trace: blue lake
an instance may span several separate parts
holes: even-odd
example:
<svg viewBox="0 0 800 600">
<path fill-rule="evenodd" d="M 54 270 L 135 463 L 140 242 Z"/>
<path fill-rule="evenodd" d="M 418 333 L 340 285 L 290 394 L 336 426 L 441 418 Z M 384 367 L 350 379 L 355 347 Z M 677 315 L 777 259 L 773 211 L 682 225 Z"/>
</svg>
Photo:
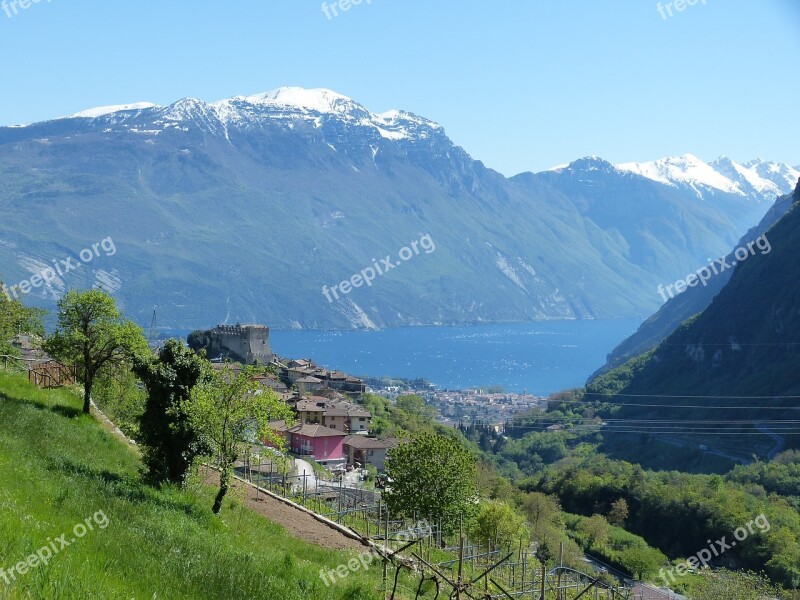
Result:
<svg viewBox="0 0 800 600">
<path fill-rule="evenodd" d="M 415 327 L 375 331 L 304 331 L 270 330 L 271 350 L 284 357 L 308 358 L 327 368 L 335 368 L 354 375 L 387 376 L 410 378 L 424 377 L 439 387 L 452 389 L 502 384 L 506 391 L 527 392 L 543 396 L 564 389 L 583 385 L 590 374 L 603 365 L 607 354 L 620 342 L 636 330 L 641 322 L 632 320 L 597 321 L 583 320 L 508 324 L 475 325 L 460 327 Z"/>
</svg>

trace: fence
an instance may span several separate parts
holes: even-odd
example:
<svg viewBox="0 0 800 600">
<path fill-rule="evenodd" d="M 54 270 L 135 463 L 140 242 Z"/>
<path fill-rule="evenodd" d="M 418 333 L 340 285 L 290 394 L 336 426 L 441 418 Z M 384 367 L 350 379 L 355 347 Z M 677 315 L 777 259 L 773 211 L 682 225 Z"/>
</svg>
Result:
<svg viewBox="0 0 800 600">
<path fill-rule="evenodd" d="M 28 380 L 39 387 L 44 388 L 55 388 L 75 384 L 77 379 L 77 369 L 55 361 L 51 361 L 44 363 L 29 365 L 28 376 Z"/>
</svg>

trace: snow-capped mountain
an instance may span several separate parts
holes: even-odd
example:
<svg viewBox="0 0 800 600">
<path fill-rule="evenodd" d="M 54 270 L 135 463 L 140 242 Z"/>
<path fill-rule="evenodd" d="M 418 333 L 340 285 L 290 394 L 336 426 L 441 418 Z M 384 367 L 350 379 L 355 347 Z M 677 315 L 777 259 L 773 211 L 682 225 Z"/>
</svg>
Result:
<svg viewBox="0 0 800 600">
<path fill-rule="evenodd" d="M 400 110 L 391 110 L 380 114 L 371 112 L 350 98 L 328 89 L 309 89 L 294 87 L 283 87 L 268 92 L 247 96 L 239 96 L 210 103 L 191 98 L 182 99 L 166 107 L 147 102 L 88 109 L 62 119 L 98 119 L 112 126 L 137 132 L 151 134 L 192 121 L 213 132 L 226 132 L 232 127 L 258 126 L 283 122 L 290 127 L 301 121 L 319 129 L 326 120 L 334 119 L 355 126 L 370 128 L 383 138 L 391 140 L 411 140 L 424 139 L 435 133 L 443 133 L 443 128 L 434 122 Z M 141 130 L 135 126 L 144 119 L 149 119 L 154 127 Z"/>
<path fill-rule="evenodd" d="M 262 321 L 278 327 L 360 327 L 574 318 L 645 317 L 661 303 L 656 286 L 696 270 L 710 256 L 721 256 L 765 213 L 768 184 L 759 184 L 759 197 L 751 196 L 741 180 L 690 156 L 624 169 L 594 156 L 542 174 L 524 173 L 509 179 L 486 167 L 450 140 L 440 124 L 404 111 L 373 112 L 346 96 L 324 89 L 281 88 L 270 92 L 210 102 L 187 97 L 165 107 L 143 102 L 91 109 L 61 119 L 0 129 L 0 279 L 10 284 L 30 278 L 38 265 L 78 253 L 99 240 L 112 237 L 119 252 L 96 272 L 71 273 L 64 288 L 100 284 L 115 291 L 127 314 L 149 323 L 156 303 L 161 321 L 184 328 L 212 325 L 220 321 Z M 376 281 L 330 301 L 322 293 L 380 259 L 383 264 L 425 234 L 435 241 L 436 251 L 397 264 Z M 782 165 L 750 163 L 742 167 L 776 186 L 795 172 Z M 58 289 L 32 291 L 27 297 L 50 309 Z"/>
<path fill-rule="evenodd" d="M 773 183 L 781 190 L 787 189 L 783 186 L 789 185 L 790 189 L 794 189 L 800 176 L 800 166 L 796 166 L 792 167 L 785 164 L 771 162 L 760 159 L 756 159 L 743 164 L 742 166 L 746 169 L 753 172 L 762 179 Z"/>
<path fill-rule="evenodd" d="M 770 203 L 778 197 L 792 192 L 800 176 L 800 170 L 785 164 L 770 162 L 758 159 L 743 164 L 739 164 L 724 156 L 710 163 L 705 162 L 691 153 L 676 157 L 669 157 L 649 162 L 633 162 L 615 165 L 620 170 L 636 174 L 667 185 L 688 186 L 702 197 L 704 191 L 714 190 L 728 194 L 734 194 Z"/>
</svg>

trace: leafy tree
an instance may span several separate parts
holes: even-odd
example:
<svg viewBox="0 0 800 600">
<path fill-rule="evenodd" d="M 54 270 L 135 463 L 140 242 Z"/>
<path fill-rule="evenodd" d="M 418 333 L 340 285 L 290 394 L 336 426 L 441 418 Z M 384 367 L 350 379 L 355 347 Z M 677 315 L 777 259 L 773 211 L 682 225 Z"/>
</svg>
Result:
<svg viewBox="0 0 800 600">
<path fill-rule="evenodd" d="M 537 492 L 532 492 L 525 495 L 522 499 L 522 509 L 530 522 L 534 532 L 540 532 L 543 528 L 552 526 L 558 519 L 561 512 L 561 508 L 557 497 Z"/>
<path fill-rule="evenodd" d="M 766 579 L 753 573 L 736 572 L 720 569 L 711 576 L 705 577 L 693 592 L 692 598 L 696 600 L 718 600 L 722 599 L 729 600 L 760 600 L 764 598 L 786 598 L 790 597 L 770 584 Z"/>
<path fill-rule="evenodd" d="M 544 566 L 551 562 L 554 558 L 553 550 L 551 550 L 549 542 L 545 541 L 540 541 L 537 545 L 535 556 L 538 561 Z"/>
<path fill-rule="evenodd" d="M 397 433 L 390 419 L 389 408 L 389 402 L 384 398 L 372 393 L 363 393 L 356 401 L 371 413 L 372 417 L 370 426 L 370 430 L 374 435 L 386 437 L 395 436 Z"/>
<path fill-rule="evenodd" d="M 411 516 L 415 513 L 424 517 L 443 518 L 448 527 L 452 528 L 460 513 L 469 515 L 476 496 L 476 465 L 473 456 L 457 440 L 433 434 L 423 433 L 391 450 L 387 458 L 385 470 L 392 482 L 385 498 L 389 510 L 394 514 Z"/>
<path fill-rule="evenodd" d="M 413 415 L 426 418 L 434 418 L 436 410 L 426 405 L 424 398 L 417 395 L 401 395 L 396 398 L 396 406 L 401 409 Z"/>
<path fill-rule="evenodd" d="M 784 586 L 795 589 L 800 587 L 800 546 L 797 541 L 800 532 L 792 531 L 787 527 L 779 526 L 774 529 L 770 540 L 768 553 L 770 557 L 766 564 L 766 573 L 775 581 L 781 582 Z"/>
<path fill-rule="evenodd" d="M 270 429 L 269 424 L 270 420 L 286 420 L 290 425 L 293 417 L 291 409 L 277 397 L 271 389 L 262 389 L 252 377 L 260 370 L 246 367 L 235 376 L 230 368 L 225 367 L 221 372 L 212 372 L 210 377 L 193 388 L 189 399 L 181 404 L 188 417 L 192 428 L 202 436 L 203 442 L 207 444 L 213 457 L 217 459 L 220 472 L 220 486 L 212 509 L 215 514 L 219 513 L 229 488 L 236 460 L 243 455 L 249 445 L 260 440 L 280 449 L 285 443 L 284 436 Z"/>
<path fill-rule="evenodd" d="M 127 364 L 137 355 L 145 355 L 148 350 L 141 328 L 132 321 L 122 319 L 113 299 L 102 291 L 94 289 L 83 292 L 71 290 L 58 302 L 58 329 L 46 342 L 44 347 L 49 354 L 67 364 L 77 366 L 80 380 L 84 386 L 84 399 L 83 412 L 89 414 L 91 395 L 94 382 L 101 368 L 114 369 Z"/>
<path fill-rule="evenodd" d="M 590 547 L 600 548 L 604 546 L 608 543 L 609 535 L 609 525 L 605 518 L 601 515 L 596 514 L 591 517 L 582 520 L 577 527 L 579 531 L 587 535 Z"/>
<path fill-rule="evenodd" d="M 157 357 L 151 357 L 135 361 L 134 372 L 147 389 L 147 397 L 139 422 L 139 440 L 143 448 L 143 459 L 150 479 L 157 483 L 183 483 L 195 457 L 204 452 L 199 437 L 190 424 L 188 415 L 184 411 L 182 403 L 189 399 L 191 392 L 197 384 L 207 380 L 210 376 L 208 363 L 177 340 L 171 339 L 165 342 Z"/>
<path fill-rule="evenodd" d="M 614 525 L 622 527 L 624 526 L 625 522 L 629 515 L 629 509 L 627 501 L 623 498 L 621 498 L 612 503 L 612 504 L 608 514 L 608 522 Z"/>
<path fill-rule="evenodd" d="M 477 485 L 481 497 L 487 497 L 494 500 L 508 500 L 515 494 L 515 488 L 506 477 L 501 476 L 491 465 L 484 461 L 477 464 Z"/>
<path fill-rule="evenodd" d="M 211 340 L 209 332 L 205 330 L 194 330 L 187 337 L 187 344 L 193 351 L 197 352 L 201 350 L 207 350 L 211 344 Z"/>
<path fill-rule="evenodd" d="M 667 557 L 662 553 L 656 549 L 648 547 L 630 547 L 620 553 L 620 562 L 635 576 L 640 580 L 656 571 L 667 561 Z"/>
<path fill-rule="evenodd" d="M 31 334 L 44 337 L 44 331 L 41 318 L 47 312 L 41 309 L 25 307 L 18 299 L 13 299 L 2 292 L 3 288 L 0 281 L 0 355 L 17 355 L 11 343 L 12 338 L 18 334 Z"/>
<path fill-rule="evenodd" d="M 101 370 L 93 387 L 93 394 L 95 402 L 112 421 L 128 436 L 135 439 L 139 438 L 141 416 L 144 410 L 147 394 L 131 369 L 123 368 L 115 371 Z"/>
<path fill-rule="evenodd" d="M 480 543 L 488 546 L 491 550 L 510 546 L 526 539 L 529 533 L 525 524 L 525 519 L 520 515 L 507 503 L 499 501 L 488 501 L 481 504 L 470 531 L 472 538 Z"/>
</svg>

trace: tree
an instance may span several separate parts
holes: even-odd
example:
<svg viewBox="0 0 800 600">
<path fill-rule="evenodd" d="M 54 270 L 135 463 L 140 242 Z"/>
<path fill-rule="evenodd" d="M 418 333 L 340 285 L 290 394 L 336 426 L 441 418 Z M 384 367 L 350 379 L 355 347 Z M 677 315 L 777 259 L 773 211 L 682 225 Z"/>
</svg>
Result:
<svg viewBox="0 0 800 600">
<path fill-rule="evenodd" d="M 206 330 L 194 330 L 187 337 L 187 344 L 193 351 L 198 352 L 202 350 L 207 350 L 211 344 L 210 332 Z"/>
<path fill-rule="evenodd" d="M 549 563 L 554 559 L 554 555 L 550 547 L 550 543 L 546 541 L 542 541 L 537 544 L 535 555 L 536 559 L 541 563 L 543 567 Z"/>
<path fill-rule="evenodd" d="M 412 415 L 425 418 L 431 418 L 435 417 L 436 410 L 426 405 L 424 398 L 417 395 L 401 395 L 396 398 L 396 406 Z"/>
<path fill-rule="evenodd" d="M 489 464 L 485 462 L 480 462 L 477 466 L 477 486 L 481 497 L 485 497 L 494 500 L 508 500 L 514 495 L 515 491 L 514 487 L 507 478 L 501 475 Z"/>
<path fill-rule="evenodd" d="M 629 509 L 627 501 L 623 498 L 621 498 L 612 503 L 612 504 L 608 514 L 608 522 L 619 527 L 623 527 L 629 515 Z"/>
<path fill-rule="evenodd" d="M 561 508 L 557 497 L 552 495 L 543 494 L 538 492 L 532 492 L 525 495 L 522 500 L 522 508 L 530 523 L 534 532 L 537 533 L 552 526 L 559 517 L 561 512 Z"/>
<path fill-rule="evenodd" d="M 79 380 L 84 384 L 84 399 L 83 412 L 89 414 L 92 388 L 99 371 L 104 368 L 112 369 L 119 368 L 128 363 L 137 355 L 145 355 L 148 350 L 141 328 L 132 321 L 122 320 L 114 300 L 104 292 L 94 289 L 83 292 L 71 290 L 58 302 L 58 329 L 45 343 L 45 350 L 51 355 L 65 363 L 78 367 Z"/>
<path fill-rule="evenodd" d="M 472 538 L 489 547 L 490 551 L 499 548 L 503 548 L 522 541 L 528 537 L 529 533 L 526 526 L 524 517 L 518 515 L 512 507 L 505 502 L 497 501 L 488 501 L 481 504 L 470 531 Z"/>
<path fill-rule="evenodd" d="M 620 553 L 620 562 L 636 577 L 641 581 L 646 576 L 653 573 L 662 565 L 667 561 L 667 557 L 657 549 L 646 547 L 630 547 Z"/>
<path fill-rule="evenodd" d="M 149 478 L 156 483 L 172 482 L 180 484 L 184 482 L 195 456 L 205 453 L 199 437 L 192 427 L 182 405 L 188 399 L 195 385 L 210 378 L 210 368 L 205 360 L 195 354 L 178 340 L 172 339 L 166 341 L 158 356 L 135 361 L 134 372 L 147 389 L 147 397 L 142 415 L 139 420 L 139 440 L 143 448 L 143 461 L 147 468 Z"/>
<path fill-rule="evenodd" d="M 46 311 L 39 309 L 26 307 L 17 300 L 1 292 L 5 289 L 0 281 L 0 355 L 17 355 L 11 343 L 12 338 L 18 334 L 30 334 L 44 336 L 44 331 L 41 319 Z"/>
<path fill-rule="evenodd" d="M 108 417 L 129 437 L 140 440 L 140 422 L 147 398 L 147 394 L 141 383 L 132 370 L 126 369 L 119 369 L 114 371 L 102 370 L 95 381 L 93 387 L 93 398 L 95 402 Z"/>
<path fill-rule="evenodd" d="M 385 496 L 387 506 L 393 514 L 413 517 L 414 513 L 425 518 L 443 518 L 447 527 L 452 528 L 457 521 L 459 513 L 468 515 L 476 497 L 476 465 L 472 454 L 455 439 L 434 434 L 422 433 L 391 450 L 386 460 L 385 471 L 392 482 Z"/>
<path fill-rule="evenodd" d="M 228 491 L 236 460 L 243 455 L 249 445 L 260 440 L 280 449 L 285 443 L 284 436 L 270 429 L 269 424 L 270 420 L 284 420 L 291 426 L 293 417 L 291 409 L 277 397 L 271 389 L 263 389 L 252 377 L 261 371 L 254 368 L 245 368 L 235 376 L 230 368 L 226 367 L 220 372 L 212 372 L 207 380 L 202 381 L 193 388 L 189 399 L 182 403 L 183 410 L 188 415 L 191 426 L 202 438 L 213 456 L 217 459 L 220 472 L 220 486 L 212 509 L 215 514 L 219 514 L 224 499 Z"/>
<path fill-rule="evenodd" d="M 590 547 L 600 548 L 607 544 L 609 537 L 609 525 L 605 518 L 601 515 L 596 514 L 591 517 L 582 520 L 577 527 L 578 531 L 587 535 Z"/>
<path fill-rule="evenodd" d="M 693 592 L 692 598 L 699 600 L 718 600 L 723 598 L 727 600 L 760 600 L 764 598 L 787 598 L 791 597 L 784 594 L 767 580 L 761 576 L 753 573 L 735 572 L 724 569 L 716 570 L 713 577 L 704 577 Z"/>
</svg>

